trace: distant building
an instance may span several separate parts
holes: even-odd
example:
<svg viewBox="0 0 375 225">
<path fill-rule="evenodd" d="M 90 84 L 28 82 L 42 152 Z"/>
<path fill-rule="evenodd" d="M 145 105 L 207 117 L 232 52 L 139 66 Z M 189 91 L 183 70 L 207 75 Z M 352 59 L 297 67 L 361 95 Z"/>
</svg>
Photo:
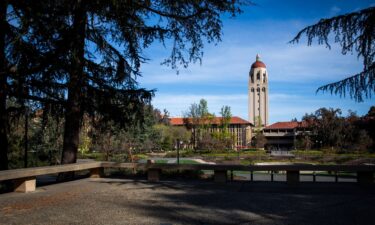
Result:
<svg viewBox="0 0 375 225">
<path fill-rule="evenodd" d="M 312 134 L 306 121 L 299 122 L 295 121 L 291 122 L 277 122 L 264 128 L 262 131 L 267 140 L 266 149 L 273 150 L 288 150 L 295 149 L 298 140 L 304 135 L 308 135 Z"/>
<path fill-rule="evenodd" d="M 230 118 L 231 119 L 229 123 L 228 130 L 235 138 L 234 144 L 234 148 L 236 149 L 240 148 L 244 148 L 250 144 L 252 135 L 252 128 L 253 124 L 239 117 L 235 116 Z M 170 118 L 170 124 L 174 126 L 184 126 L 188 129 L 189 129 L 193 132 L 192 128 L 189 124 L 193 123 L 192 122 L 190 118 Z M 222 117 L 216 117 L 209 121 L 208 128 L 209 132 L 212 132 L 221 131 L 221 125 Z"/>
<path fill-rule="evenodd" d="M 258 131 L 263 133 L 267 140 L 265 148 L 267 149 L 290 150 L 296 148 L 297 143 L 303 135 L 310 134 L 306 122 L 278 122 L 268 126 L 269 120 L 269 104 L 268 97 L 269 93 L 268 82 L 268 73 L 265 64 L 260 59 L 260 57 L 257 53 L 256 60 L 251 66 L 249 74 L 248 91 L 248 104 L 249 122 L 253 124 L 256 131 L 253 135 Z"/>
<path fill-rule="evenodd" d="M 234 135 L 235 139 L 235 148 L 239 148 L 251 145 L 256 132 L 262 132 L 267 140 L 265 148 L 268 149 L 288 150 L 295 149 L 298 141 L 305 135 L 311 135 L 308 125 L 305 121 L 301 122 L 279 122 L 269 125 L 269 99 L 268 95 L 269 91 L 268 82 L 268 73 L 265 64 L 260 59 L 260 57 L 257 53 L 256 57 L 256 61 L 252 64 L 249 72 L 248 93 L 248 108 L 249 122 L 236 116 L 231 118 L 228 129 L 230 133 Z M 220 131 L 222 117 L 216 117 L 210 121 L 208 130 L 212 132 Z M 176 126 L 185 126 L 193 131 L 186 118 L 170 118 L 170 124 Z"/>
<path fill-rule="evenodd" d="M 260 57 L 257 53 L 256 60 L 251 66 L 249 74 L 248 91 L 248 106 L 249 122 L 255 125 L 255 127 L 264 127 L 268 125 L 269 119 L 269 114 L 268 91 L 268 73 L 265 65 L 260 59 Z"/>
</svg>

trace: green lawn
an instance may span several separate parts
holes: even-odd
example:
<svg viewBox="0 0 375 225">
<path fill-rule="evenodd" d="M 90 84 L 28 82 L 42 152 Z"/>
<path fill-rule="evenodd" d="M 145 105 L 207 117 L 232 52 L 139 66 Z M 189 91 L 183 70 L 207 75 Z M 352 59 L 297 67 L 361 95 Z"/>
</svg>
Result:
<svg viewBox="0 0 375 225">
<path fill-rule="evenodd" d="M 375 161 L 375 153 L 365 153 L 361 154 L 349 153 L 340 153 L 330 152 L 327 150 L 322 151 L 314 150 L 295 150 L 290 152 L 294 154 L 294 157 L 282 158 L 284 157 L 272 157 L 263 150 L 244 150 L 239 153 L 235 151 L 224 150 L 208 152 L 204 151 L 182 150 L 180 153 L 181 158 L 194 157 L 198 157 L 204 160 L 219 163 L 224 161 L 227 162 L 239 163 L 243 165 L 251 165 L 260 162 L 281 162 L 300 163 L 323 164 L 341 164 L 349 162 L 364 161 L 371 163 Z M 84 155 L 79 155 L 79 158 L 88 158 L 98 160 L 105 160 L 105 154 L 101 153 L 88 153 Z M 123 161 L 128 159 L 127 154 L 123 153 L 119 154 L 111 155 L 111 161 Z M 146 153 L 139 153 L 134 155 L 136 159 L 142 159 L 146 160 L 151 157 Z M 181 159 L 180 164 L 198 164 L 195 161 L 186 159 Z M 175 158 L 178 152 L 174 151 L 171 151 L 166 154 L 166 158 Z M 167 163 L 167 159 L 161 159 L 156 161 L 156 163 Z"/>
<path fill-rule="evenodd" d="M 217 152 L 206 153 L 200 154 L 201 156 L 210 157 L 236 157 L 241 156 L 239 157 L 254 156 L 267 156 L 266 151 L 262 150 L 258 150 L 254 151 L 244 151 L 239 153 L 237 152 L 232 151 L 228 152 L 221 152 L 215 153 Z"/>
</svg>

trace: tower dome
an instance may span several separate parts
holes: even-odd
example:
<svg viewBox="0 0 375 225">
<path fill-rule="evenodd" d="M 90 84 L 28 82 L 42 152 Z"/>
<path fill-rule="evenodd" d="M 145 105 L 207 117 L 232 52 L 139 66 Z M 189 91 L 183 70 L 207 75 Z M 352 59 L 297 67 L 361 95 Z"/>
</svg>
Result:
<svg viewBox="0 0 375 225">
<path fill-rule="evenodd" d="M 258 67 L 266 68 L 266 66 L 261 60 L 260 62 L 260 57 L 258 53 L 256 56 L 256 60 L 251 66 L 251 68 L 260 68 Z"/>
</svg>

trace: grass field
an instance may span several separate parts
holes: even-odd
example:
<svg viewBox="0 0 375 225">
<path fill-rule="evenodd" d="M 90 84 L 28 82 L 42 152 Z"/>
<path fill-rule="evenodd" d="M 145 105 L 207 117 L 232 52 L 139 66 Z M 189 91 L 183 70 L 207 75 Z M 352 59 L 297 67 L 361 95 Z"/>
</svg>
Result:
<svg viewBox="0 0 375 225">
<path fill-rule="evenodd" d="M 183 158 L 198 158 L 209 162 L 222 163 L 229 163 L 246 165 L 250 165 L 261 162 L 282 162 L 299 163 L 322 164 L 346 164 L 369 163 L 375 163 L 375 153 L 364 153 L 360 154 L 352 153 L 338 153 L 326 151 L 309 150 L 311 151 L 298 150 L 290 151 L 295 156 L 289 157 L 280 157 L 272 156 L 263 150 L 253 150 L 237 152 L 235 151 L 214 151 L 210 152 L 204 151 L 182 150 L 180 152 L 181 161 L 180 159 L 180 164 L 196 164 L 196 161 Z M 167 163 L 169 159 L 162 159 L 163 157 L 171 159 L 172 158 L 176 158 L 178 152 L 174 151 L 171 151 L 163 153 L 159 153 L 163 156 L 159 156 L 155 163 Z M 96 160 L 105 160 L 105 155 L 102 153 L 95 152 L 97 153 L 88 153 L 82 156 L 81 154 L 79 158 L 88 158 Z M 112 161 L 123 162 L 128 161 L 128 156 L 124 153 L 121 154 L 111 155 L 110 160 Z M 140 153 L 132 155 L 136 161 L 154 158 L 153 154 L 143 153 Z"/>
</svg>

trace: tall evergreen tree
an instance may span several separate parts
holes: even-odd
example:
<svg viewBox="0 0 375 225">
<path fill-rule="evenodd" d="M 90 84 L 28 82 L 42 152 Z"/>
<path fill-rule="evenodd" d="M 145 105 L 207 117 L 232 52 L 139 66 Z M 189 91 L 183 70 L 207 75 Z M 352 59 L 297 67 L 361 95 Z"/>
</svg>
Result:
<svg viewBox="0 0 375 225">
<path fill-rule="evenodd" d="M 8 153 L 9 119 L 9 115 L 20 115 L 26 108 L 25 103 L 29 100 L 41 103 L 61 103 L 50 97 L 50 92 L 55 92 L 53 88 L 48 81 L 47 76 L 50 72 L 48 70 L 53 63 L 60 62 L 54 56 L 58 55 L 56 49 L 51 49 L 49 39 L 54 34 L 53 30 L 47 30 L 46 27 L 51 28 L 54 26 L 45 26 L 48 19 L 52 14 L 44 14 L 46 8 L 50 9 L 49 3 L 45 3 L 14 0 L 7 0 L 0 3 L 0 69 L 0 99 L 1 104 L 0 109 L 0 169 L 7 169 L 8 160 L 7 157 Z M 8 106 L 9 101 L 18 103 Z"/>
<path fill-rule="evenodd" d="M 44 46 L 34 46 L 30 41 L 29 33 L 31 29 L 30 24 L 31 19 L 26 19 L 27 11 L 25 7 L 20 7 L 24 1 L 19 1 L 7 0 L 0 3 L 0 90 L 0 170 L 8 168 L 8 158 L 9 114 L 11 110 L 13 115 L 20 115 L 20 111 L 25 110 L 25 98 L 28 94 L 27 93 L 30 89 L 27 74 L 29 69 L 38 55 L 37 51 Z M 11 97 L 13 101 L 15 100 L 18 104 L 8 107 L 7 103 Z M 14 113 L 16 111 L 19 113 Z"/>
<path fill-rule="evenodd" d="M 119 104 L 124 97 L 127 101 L 125 111 L 129 111 L 129 106 L 136 112 L 142 111 L 141 103 L 150 99 L 152 92 L 137 88 L 134 78 L 139 75 L 141 63 L 145 61 L 142 55 L 142 50 L 148 47 L 152 43 L 157 40 L 165 44 L 167 40 L 171 40 L 173 44 L 171 56 L 164 63 L 176 69 L 179 63 L 186 67 L 191 62 L 200 60 L 205 36 L 209 42 L 220 40 L 221 23 L 220 18 L 220 13 L 229 12 L 235 15 L 239 10 L 236 3 L 232 1 L 213 2 L 209 1 L 163 1 L 159 2 L 147 1 L 133 1 L 121 0 L 104 2 L 98 1 L 74 0 L 72 10 L 71 43 L 71 70 L 68 74 L 68 95 L 65 122 L 65 136 L 62 163 L 68 163 L 75 162 L 78 143 L 79 127 L 79 121 L 82 116 L 82 106 L 93 109 L 101 113 L 114 115 L 113 110 L 109 113 L 108 109 L 113 107 L 102 108 L 108 97 L 113 100 L 112 104 Z M 89 51 L 90 48 L 95 49 L 95 53 Z M 91 58 L 95 54 L 99 56 Z"/>
<path fill-rule="evenodd" d="M 328 91 L 332 94 L 337 94 L 344 97 L 349 91 L 349 96 L 359 102 L 363 101 L 364 98 L 371 98 L 375 91 L 375 63 L 374 59 L 375 55 L 375 7 L 372 7 L 358 11 L 326 19 L 322 19 L 316 24 L 307 27 L 300 31 L 290 43 L 298 43 L 305 34 L 307 38 L 307 44 L 311 45 L 314 39 L 318 39 L 318 44 L 326 45 L 328 48 L 332 48 L 329 43 L 331 34 L 333 34 L 335 43 L 341 44 L 342 54 L 353 53 L 353 52 L 357 53 L 358 58 L 362 58 L 363 62 L 363 68 L 361 72 L 350 76 L 342 80 L 319 87 L 316 91 Z"/>
<path fill-rule="evenodd" d="M 5 35 L 6 25 L 7 1 L 0 1 L 0 30 L 3 32 L 0 32 L 0 144 L 1 148 L 0 153 L 0 170 L 8 169 L 8 155 L 7 157 L 8 149 L 7 126 L 7 111 L 6 107 L 7 91 L 7 75 L 6 70 L 5 43 L 6 39 Z"/>
<path fill-rule="evenodd" d="M 62 163 L 75 163 L 78 147 L 80 125 L 84 111 L 95 117 L 98 113 L 103 117 L 125 126 L 132 121 L 142 119 L 144 106 L 152 97 L 152 91 L 139 88 L 135 78 L 140 75 L 141 64 L 146 61 L 142 51 L 158 40 L 165 46 L 171 44 L 171 54 L 163 63 L 176 69 L 180 66 L 186 67 L 192 62 L 200 61 L 205 41 L 210 42 L 220 41 L 222 23 L 220 16 L 224 13 L 235 15 L 240 12 L 239 6 L 243 3 L 236 1 L 197 1 L 193 0 L 181 1 L 140 1 L 118 0 L 109 1 L 65 0 L 61 1 L 49 0 L 41 2 L 19 1 L 1 1 L 0 8 L 0 27 L 2 31 L 0 35 L 0 88 L 0 140 L 2 148 L 0 152 L 1 166 L 6 165 L 7 144 L 6 135 L 6 99 L 11 95 L 17 99 L 31 99 L 49 107 L 60 106 L 64 107 L 65 121 Z M 14 74 L 17 87 L 12 94 L 9 90 L 9 76 Z M 10 10 L 19 19 L 13 24 L 6 20 Z M 15 40 L 26 45 L 10 49 L 7 43 L 15 43 Z M 14 60 L 7 60 L 7 55 L 12 56 Z M 19 35 L 10 35 L 14 31 Z M 7 42 L 6 38 L 12 41 Z M 13 72 L 8 68 L 13 68 Z"/>
</svg>

